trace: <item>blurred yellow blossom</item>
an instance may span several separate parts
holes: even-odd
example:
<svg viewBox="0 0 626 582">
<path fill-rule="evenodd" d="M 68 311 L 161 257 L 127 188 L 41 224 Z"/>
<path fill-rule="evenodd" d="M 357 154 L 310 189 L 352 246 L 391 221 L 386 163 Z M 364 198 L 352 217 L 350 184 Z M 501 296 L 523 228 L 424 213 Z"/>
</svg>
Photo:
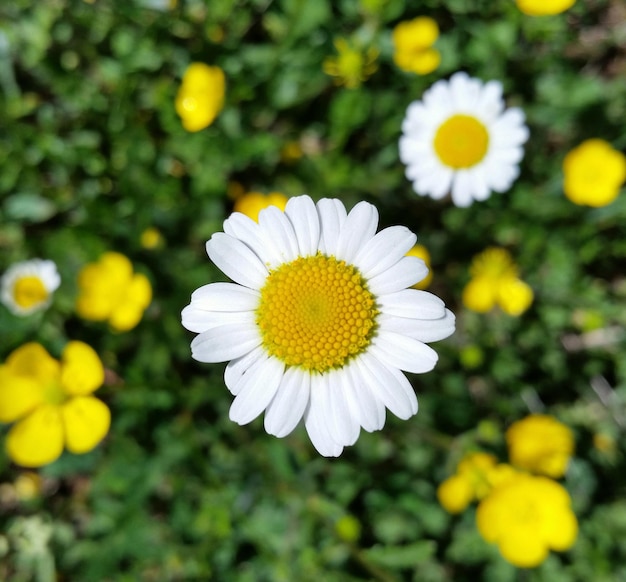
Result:
<svg viewBox="0 0 626 582">
<path fill-rule="evenodd" d="M 573 545 L 577 537 L 578 527 L 576 518 L 571 508 L 571 499 L 564 487 L 549 478 L 519 473 L 496 487 L 479 504 L 476 514 L 477 527 L 481 535 L 486 541 L 496 544 L 502 556 L 516 567 L 529 568 L 537 566 L 546 559 L 550 550 L 565 551 Z"/>
<path fill-rule="evenodd" d="M 509 252 L 501 248 L 489 247 L 473 259 L 470 269 L 471 278 L 463 290 L 462 297 L 463 303 L 468 309 L 481 313 L 489 311 L 497 305 L 506 313 L 513 316 L 518 316 L 528 309 L 532 303 L 534 295 L 531 287 L 518 278 L 518 271 Z"/>
<path fill-rule="evenodd" d="M 343 515 L 335 524 L 335 530 L 339 538 L 344 541 L 351 543 L 355 542 L 360 538 L 361 532 L 361 524 L 357 518 L 352 515 Z"/>
<path fill-rule="evenodd" d="M 465 455 L 457 466 L 456 473 L 441 483 L 437 490 L 437 496 L 440 503 L 445 510 L 453 514 L 462 512 L 472 501 L 481 499 L 488 495 L 492 488 L 501 483 L 517 472 L 514 468 L 505 464 L 498 464 L 496 457 L 490 454 L 481 452 L 476 452 Z"/>
<path fill-rule="evenodd" d="M 422 75 L 432 72 L 439 66 L 441 59 L 440 52 L 432 47 L 439 35 L 439 29 L 436 21 L 428 17 L 418 17 L 412 20 L 400 22 L 393 30 L 392 37 L 395 50 L 393 58 L 397 66 L 402 70 Z"/>
<path fill-rule="evenodd" d="M 182 121 L 183 127 L 190 132 L 197 132 L 211 125 L 218 114 L 223 109 L 225 93 L 225 75 L 221 68 L 198 62 L 194 62 L 188 66 L 184 74 L 183 79 L 175 100 L 175 108 Z"/>
<path fill-rule="evenodd" d="M 112 328 L 118 331 L 126 331 L 131 329 L 139 323 L 144 311 L 152 300 L 152 291 L 150 283 L 145 275 L 138 273 L 133 273 L 133 267 L 128 258 L 121 254 L 114 252 L 107 252 L 101 256 L 97 262 L 88 264 L 82 268 L 78 276 L 79 294 L 76 301 L 76 312 L 85 319 L 95 321 L 107 321 Z"/>
<path fill-rule="evenodd" d="M 61 280 L 55 263 L 49 260 L 33 259 L 14 264 L 7 269 L 0 279 L 0 300 L 14 315 L 25 316 L 42 310 L 50 305 L 54 291 L 59 287 Z"/>
<path fill-rule="evenodd" d="M 456 474 L 443 481 L 437 489 L 437 497 L 442 507 L 448 512 L 452 514 L 460 513 L 465 510 L 470 503 L 474 500 L 474 493 L 470 482 L 465 476 Z"/>
<path fill-rule="evenodd" d="M 626 179 L 626 157 L 604 140 L 598 139 L 590 139 L 585 141 L 568 153 L 563 161 L 564 182 L 563 186 L 566 197 L 575 204 L 596 207 L 606 206 L 615 200 L 619 193 L 622 185 Z"/>
<path fill-rule="evenodd" d="M 524 13 L 531 16 L 554 15 L 564 12 L 573 6 L 576 0 L 516 0 L 517 7 Z"/>
<path fill-rule="evenodd" d="M 107 434 L 110 423 L 110 412 L 105 404 L 91 395 L 104 382 L 104 368 L 98 356 L 90 346 L 78 341 L 71 341 L 66 345 L 60 362 L 50 356 L 43 346 L 37 343 L 26 343 L 12 352 L 0 369 L 0 422 L 7 423 L 16 422 L 9 431 L 6 440 L 7 453 L 15 463 L 28 467 L 38 467 L 55 461 L 61 454 L 65 445 L 70 452 L 80 454 L 92 450 Z"/>
<path fill-rule="evenodd" d="M 422 245 L 418 244 L 408 251 L 407 256 L 413 256 L 422 259 L 428 269 L 428 274 L 420 281 L 413 286 L 413 288 L 420 289 L 427 289 L 431 283 L 433 278 L 430 255 L 428 249 Z"/>
<path fill-rule="evenodd" d="M 17 476 L 14 482 L 14 487 L 17 498 L 21 501 L 28 501 L 37 497 L 41 493 L 43 484 L 42 478 L 38 473 L 31 471 L 26 471 Z"/>
<path fill-rule="evenodd" d="M 343 38 L 339 38 L 334 43 L 338 53 L 338 56 L 330 56 L 325 59 L 323 63 L 323 69 L 326 74 L 335 77 L 335 83 L 338 85 L 344 85 L 348 88 L 357 88 L 378 69 L 376 62 L 379 52 L 378 50 L 372 47 L 364 51 L 349 44 L 347 40 Z"/>
<path fill-rule="evenodd" d="M 141 246 L 145 249 L 151 250 L 155 249 L 159 247 L 163 244 L 163 237 L 161 233 L 157 228 L 153 227 L 149 227 L 144 230 L 141 234 L 140 240 Z"/>
<path fill-rule="evenodd" d="M 259 212 L 263 209 L 269 206 L 276 206 L 284 212 L 288 199 L 285 195 L 279 192 L 271 192 L 266 195 L 259 192 L 249 192 L 236 199 L 233 210 L 244 214 L 257 222 Z"/>
<path fill-rule="evenodd" d="M 570 458 L 574 451 L 574 437 L 571 430 L 552 416 L 534 414 L 512 424 L 506 432 L 506 439 L 511 463 L 519 468 L 554 478 L 558 478 L 564 475 Z"/>
</svg>

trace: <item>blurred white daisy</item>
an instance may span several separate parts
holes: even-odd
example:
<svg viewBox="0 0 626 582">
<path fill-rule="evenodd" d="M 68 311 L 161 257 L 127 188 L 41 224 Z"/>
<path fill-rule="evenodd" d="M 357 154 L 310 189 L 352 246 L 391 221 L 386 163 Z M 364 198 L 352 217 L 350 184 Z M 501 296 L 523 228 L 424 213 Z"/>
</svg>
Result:
<svg viewBox="0 0 626 582">
<path fill-rule="evenodd" d="M 34 259 L 17 263 L 8 268 L 0 280 L 0 301 L 15 315 L 24 316 L 45 309 L 50 304 L 54 291 L 59 287 L 61 280 L 54 262 L 49 260 Z"/>
<path fill-rule="evenodd" d="M 440 299 L 430 293 L 409 288 L 429 273 L 422 259 L 404 256 L 414 245 L 417 237 L 405 227 L 393 226 L 376 233 L 379 216 L 374 206 L 363 201 L 348 214 L 339 199 L 323 199 L 316 204 L 307 196 L 291 197 L 284 212 L 273 206 L 260 211 L 258 223 L 237 212 L 224 222 L 224 232 L 214 234 L 206 245 L 209 257 L 235 283 L 212 283 L 193 292 L 190 304 L 182 312 L 182 325 L 199 335 L 191 342 L 192 356 L 200 362 L 226 362 L 225 383 L 235 397 L 230 410 L 230 419 L 242 425 L 250 422 L 265 411 L 265 430 L 280 438 L 290 433 L 302 418 L 314 446 L 323 456 L 336 456 L 357 440 L 361 427 L 370 432 L 383 428 L 386 408 L 404 420 L 417 413 L 417 401 L 413 388 L 401 370 L 419 374 L 433 370 L 438 354 L 425 343 L 446 338 L 454 332 L 455 318 Z"/>
<path fill-rule="evenodd" d="M 523 146 L 529 135 L 523 111 L 518 108 L 505 109 L 500 81 L 491 81 L 484 83 L 459 71 L 447 81 L 439 80 L 423 94 L 423 100 L 410 103 L 402 127 L 403 134 L 399 143 L 400 158 L 406 166 L 406 175 L 419 195 L 440 199 L 450 192 L 455 206 L 468 207 L 474 200 L 481 201 L 488 199 L 492 191 L 503 192 L 509 189 L 519 174 L 518 164 L 524 156 Z"/>
</svg>

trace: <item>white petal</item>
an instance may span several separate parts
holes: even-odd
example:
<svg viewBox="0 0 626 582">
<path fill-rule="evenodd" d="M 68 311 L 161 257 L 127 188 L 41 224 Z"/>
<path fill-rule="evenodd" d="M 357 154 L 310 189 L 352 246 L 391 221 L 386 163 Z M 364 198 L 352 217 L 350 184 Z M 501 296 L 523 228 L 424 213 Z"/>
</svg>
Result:
<svg viewBox="0 0 626 582">
<path fill-rule="evenodd" d="M 272 264 L 279 260 L 279 256 L 275 254 L 274 247 L 268 247 L 265 242 L 259 227 L 258 223 L 242 213 L 235 212 L 224 222 L 223 227 L 225 233 L 240 240 L 250 248 L 261 260 L 264 265 Z"/>
<path fill-rule="evenodd" d="M 411 385 L 403 374 L 395 374 L 370 352 L 362 354 L 360 362 L 363 373 L 371 376 L 370 383 L 376 395 L 393 414 L 402 419 L 406 419 L 413 415 L 417 412 L 417 399 Z"/>
<path fill-rule="evenodd" d="M 225 282 L 218 282 L 205 285 L 199 288 L 192 293 L 190 304 L 200 309 L 229 312 L 254 310 L 258 305 L 260 296 L 259 292 L 236 284 Z"/>
<path fill-rule="evenodd" d="M 273 247 L 275 259 L 270 264 L 270 268 L 286 262 L 290 262 L 297 258 L 298 254 L 298 244 L 292 224 L 283 212 L 275 206 L 269 206 L 259 212 L 259 226 L 265 243 L 267 247 Z"/>
<path fill-rule="evenodd" d="M 310 393 L 310 374 L 295 367 L 288 367 L 274 397 L 267 408 L 264 421 L 265 430 L 270 434 L 281 438 L 292 432 L 302 418 L 309 401 Z"/>
<path fill-rule="evenodd" d="M 271 357 L 257 360 L 241 379 L 237 394 L 230 408 L 229 415 L 231 420 L 241 425 L 249 423 L 263 412 L 274 396 L 283 377 L 284 363 L 276 358 Z"/>
<path fill-rule="evenodd" d="M 383 229 L 372 238 L 364 244 L 355 257 L 353 262 L 359 269 L 362 275 L 366 278 L 372 278 L 390 267 L 403 257 L 413 246 L 417 239 L 416 235 L 407 228 L 402 226 L 394 226 Z"/>
<path fill-rule="evenodd" d="M 346 220 L 341 230 L 335 255 L 337 258 L 342 259 L 351 264 L 354 258 L 364 244 L 375 235 L 378 224 L 378 210 L 371 204 L 363 201 L 355 205 L 348 215 Z"/>
<path fill-rule="evenodd" d="M 261 289 L 268 275 L 268 271 L 259 258 L 248 246 L 238 239 L 227 234 L 218 232 L 214 234 L 206 244 L 207 253 L 216 266 L 235 282 L 253 289 Z"/>
<path fill-rule="evenodd" d="M 470 206 L 473 201 L 473 194 L 470 179 L 467 170 L 460 170 L 454 174 L 451 194 L 453 202 L 457 207 L 465 208 Z"/>
<path fill-rule="evenodd" d="M 316 254 L 318 250 L 320 239 L 320 223 L 318 214 L 314 203 L 309 196 L 297 196 L 289 199 L 284 212 L 291 222 L 297 239 L 300 256 L 307 256 Z"/>
<path fill-rule="evenodd" d="M 407 288 L 420 281 L 428 274 L 428 269 L 422 259 L 410 256 L 402 258 L 391 267 L 373 278 L 368 280 L 368 286 L 370 291 L 377 296 L 398 291 Z"/>
<path fill-rule="evenodd" d="M 442 340 L 450 336 L 455 330 L 455 317 L 453 313 L 446 309 L 446 313 L 444 317 L 432 320 L 416 319 L 395 316 L 382 313 L 378 316 L 377 320 L 380 330 L 389 331 L 408 336 L 423 342 L 430 342 Z"/>
<path fill-rule="evenodd" d="M 219 326 L 201 333 L 193 339 L 191 343 L 192 357 L 198 361 L 206 363 L 217 363 L 240 357 L 261 344 L 261 338 L 256 327 L 245 323 Z"/>
<path fill-rule="evenodd" d="M 225 368 L 224 379 L 226 386 L 233 395 L 237 395 L 242 385 L 239 381 L 257 361 L 267 357 L 267 353 L 262 346 L 258 346 L 246 354 L 230 361 Z"/>
<path fill-rule="evenodd" d="M 329 255 L 333 255 L 336 253 L 337 245 L 342 228 L 347 216 L 346 210 L 343 204 L 338 199 L 329 199 L 325 198 L 318 201 L 317 208 L 320 220 L 321 234 L 319 247 L 322 252 Z"/>
<path fill-rule="evenodd" d="M 346 398 L 352 411 L 360 425 L 368 432 L 379 430 L 384 426 L 385 420 L 385 407 L 382 401 L 376 397 L 369 384 L 373 376 L 363 369 L 359 359 L 355 359 L 350 365 L 345 368 L 350 380 L 346 390 Z"/>
<path fill-rule="evenodd" d="M 325 385 L 326 397 L 324 401 L 326 405 L 324 416 L 332 437 L 334 441 L 345 446 L 354 444 L 358 437 L 360 430 L 359 424 L 353 415 L 345 394 L 345 386 L 348 381 L 346 374 L 341 370 L 324 374 L 321 382 Z"/>
<path fill-rule="evenodd" d="M 438 359 L 437 353 L 421 341 L 389 331 L 378 330 L 369 349 L 370 353 L 375 356 L 388 367 L 393 367 L 413 373 L 423 373 L 431 371 L 435 366 Z"/>
<path fill-rule="evenodd" d="M 311 389 L 309 403 L 305 412 L 305 426 L 313 445 L 320 454 L 327 457 L 336 457 L 340 455 L 343 450 L 343 446 L 335 442 L 332 437 L 324 419 L 325 401 L 326 395 L 320 382 L 321 375 L 313 375 L 311 378 Z"/>
<path fill-rule="evenodd" d="M 432 293 L 426 291 L 413 289 L 405 289 L 397 292 L 379 296 L 377 300 L 381 313 L 409 318 L 424 319 L 437 319 L 443 317 L 445 312 L 445 305 L 443 301 Z"/>
<path fill-rule="evenodd" d="M 251 326 L 255 326 L 255 313 L 251 311 L 227 312 L 206 310 L 193 303 L 183 309 L 181 315 L 182 325 L 191 332 L 202 333 L 210 329 L 215 327 L 233 324 L 246 324 Z"/>
</svg>

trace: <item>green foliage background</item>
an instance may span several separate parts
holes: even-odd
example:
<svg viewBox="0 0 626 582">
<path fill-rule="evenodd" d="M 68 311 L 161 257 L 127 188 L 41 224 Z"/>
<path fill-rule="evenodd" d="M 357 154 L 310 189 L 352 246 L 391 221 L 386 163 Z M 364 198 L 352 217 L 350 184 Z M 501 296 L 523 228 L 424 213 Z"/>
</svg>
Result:
<svg viewBox="0 0 626 582">
<path fill-rule="evenodd" d="M 0 8 L 0 272 L 18 260 L 39 257 L 55 260 L 64 280 L 52 308 L 42 315 L 19 319 L 0 309 L 0 359 L 26 341 L 40 341 L 57 357 L 68 339 L 85 340 L 99 352 L 108 370 L 107 383 L 98 393 L 113 410 L 113 428 L 103 444 L 87 456 L 68 455 L 42 470 L 43 492 L 31 500 L 17 500 L 11 485 L 21 472 L 0 452 L 0 579 L 58 581 L 379 581 L 606 582 L 626 580 L 626 468 L 624 446 L 626 384 L 625 323 L 626 195 L 600 210 L 574 206 L 562 194 L 561 162 L 566 152 L 588 137 L 600 137 L 626 149 L 626 11 L 620 0 L 580 0 L 567 14 L 542 18 L 524 17 L 509 0 L 338 0 L 183 0 L 172 10 L 153 10 L 148 0 L 12 0 Z M 190 334 L 180 326 L 180 311 L 195 288 L 222 277 L 206 258 L 203 245 L 232 209 L 227 185 L 235 180 L 252 190 L 339 197 L 349 206 L 364 198 L 379 207 L 382 225 L 405 224 L 431 252 L 435 277 L 432 288 L 458 316 L 458 333 L 435 346 L 441 359 L 433 374 L 411 377 L 420 401 L 420 414 L 404 423 L 389 414 L 384 431 L 363 436 L 336 461 L 316 454 L 302 427 L 281 441 L 264 433 L 261 418 L 242 428 L 227 420 L 231 397 L 222 382 L 223 365 L 202 365 L 190 360 Z M 458 518 L 443 512 L 434 493 L 465 452 L 480 447 L 506 460 L 503 431 L 531 411 L 552 413 L 575 430 L 578 449 L 565 479 L 582 529 L 575 547 L 530 571 L 515 570 L 478 536 L 471 508 Z M 398 157 L 397 143 L 406 106 L 435 81 L 458 70 L 503 83 L 508 104 L 523 107 L 531 132 L 520 177 L 510 191 L 464 210 L 415 196 Z M 73 311 L 77 270 L 107 249 L 123 252 L 152 280 L 155 297 L 140 326 L 124 335 L 78 319 Z M 520 318 L 469 313 L 459 301 L 471 257 L 491 244 L 509 248 L 536 294 L 534 306 Z M 174 98 L 186 65 L 195 60 L 222 66 L 227 76 L 227 105 L 211 127 L 194 135 L 184 131 L 174 110 Z M 391 30 L 398 21 L 429 14 L 440 23 L 442 66 L 425 78 L 403 73 L 392 62 Z M 378 71 L 358 90 L 339 88 L 322 71 L 323 58 L 334 53 L 333 39 L 344 36 L 380 50 Z M 150 225 L 160 229 L 166 243 L 157 250 L 142 249 L 139 235 Z M 346 514 L 357 517 L 362 535 L 351 541 L 335 527 Z M 304 156 L 290 162 L 280 154 L 287 143 L 298 142 Z M 613 437 L 616 448 L 602 451 L 592 445 L 596 433 Z"/>
</svg>

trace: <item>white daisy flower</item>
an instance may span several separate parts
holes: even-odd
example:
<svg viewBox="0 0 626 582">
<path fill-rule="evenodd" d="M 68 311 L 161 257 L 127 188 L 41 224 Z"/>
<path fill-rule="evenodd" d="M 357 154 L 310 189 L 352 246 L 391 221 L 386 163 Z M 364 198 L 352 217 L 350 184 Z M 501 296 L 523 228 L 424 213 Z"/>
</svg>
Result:
<svg viewBox="0 0 626 582">
<path fill-rule="evenodd" d="M 49 306 L 54 291 L 59 287 L 61 280 L 54 262 L 49 260 L 33 259 L 12 265 L 3 275 L 0 280 L 0 301 L 15 315 L 24 316 L 44 309 Z"/>
<path fill-rule="evenodd" d="M 302 419 L 314 446 L 323 456 L 336 456 L 357 440 L 361 427 L 370 432 L 383 428 L 386 408 L 404 420 L 418 412 L 416 395 L 402 371 L 425 373 L 435 368 L 437 353 L 425 343 L 446 338 L 454 332 L 455 318 L 440 299 L 430 293 L 409 288 L 429 273 L 421 258 L 404 256 L 414 245 L 417 237 L 405 227 L 393 226 L 376 233 L 379 212 L 369 202 L 358 203 L 349 214 L 338 199 L 324 199 L 315 204 L 309 196 L 291 197 L 284 212 L 273 206 L 261 211 L 258 223 L 237 212 L 224 222 L 224 232 L 215 233 L 206 245 L 209 258 L 235 283 L 211 283 L 193 292 L 190 304 L 182 311 L 182 323 L 188 330 L 199 333 L 191 343 L 193 359 L 209 363 L 228 361 L 224 382 L 235 397 L 229 412 L 230 419 L 242 425 L 251 422 L 265 410 L 264 427 L 269 434 L 284 438 Z"/>
<path fill-rule="evenodd" d="M 406 175 L 419 195 L 440 199 L 450 192 L 455 206 L 468 207 L 474 200 L 485 201 L 493 191 L 501 193 L 509 189 L 520 173 L 518 166 L 524 155 L 523 146 L 529 136 L 523 111 L 518 108 L 504 109 L 501 82 L 495 81 L 483 82 L 459 71 L 447 81 L 440 80 L 424 93 L 422 101 L 415 101 L 409 105 L 402 127 L 403 134 L 399 143 L 400 158 L 406 166 Z"/>
</svg>

